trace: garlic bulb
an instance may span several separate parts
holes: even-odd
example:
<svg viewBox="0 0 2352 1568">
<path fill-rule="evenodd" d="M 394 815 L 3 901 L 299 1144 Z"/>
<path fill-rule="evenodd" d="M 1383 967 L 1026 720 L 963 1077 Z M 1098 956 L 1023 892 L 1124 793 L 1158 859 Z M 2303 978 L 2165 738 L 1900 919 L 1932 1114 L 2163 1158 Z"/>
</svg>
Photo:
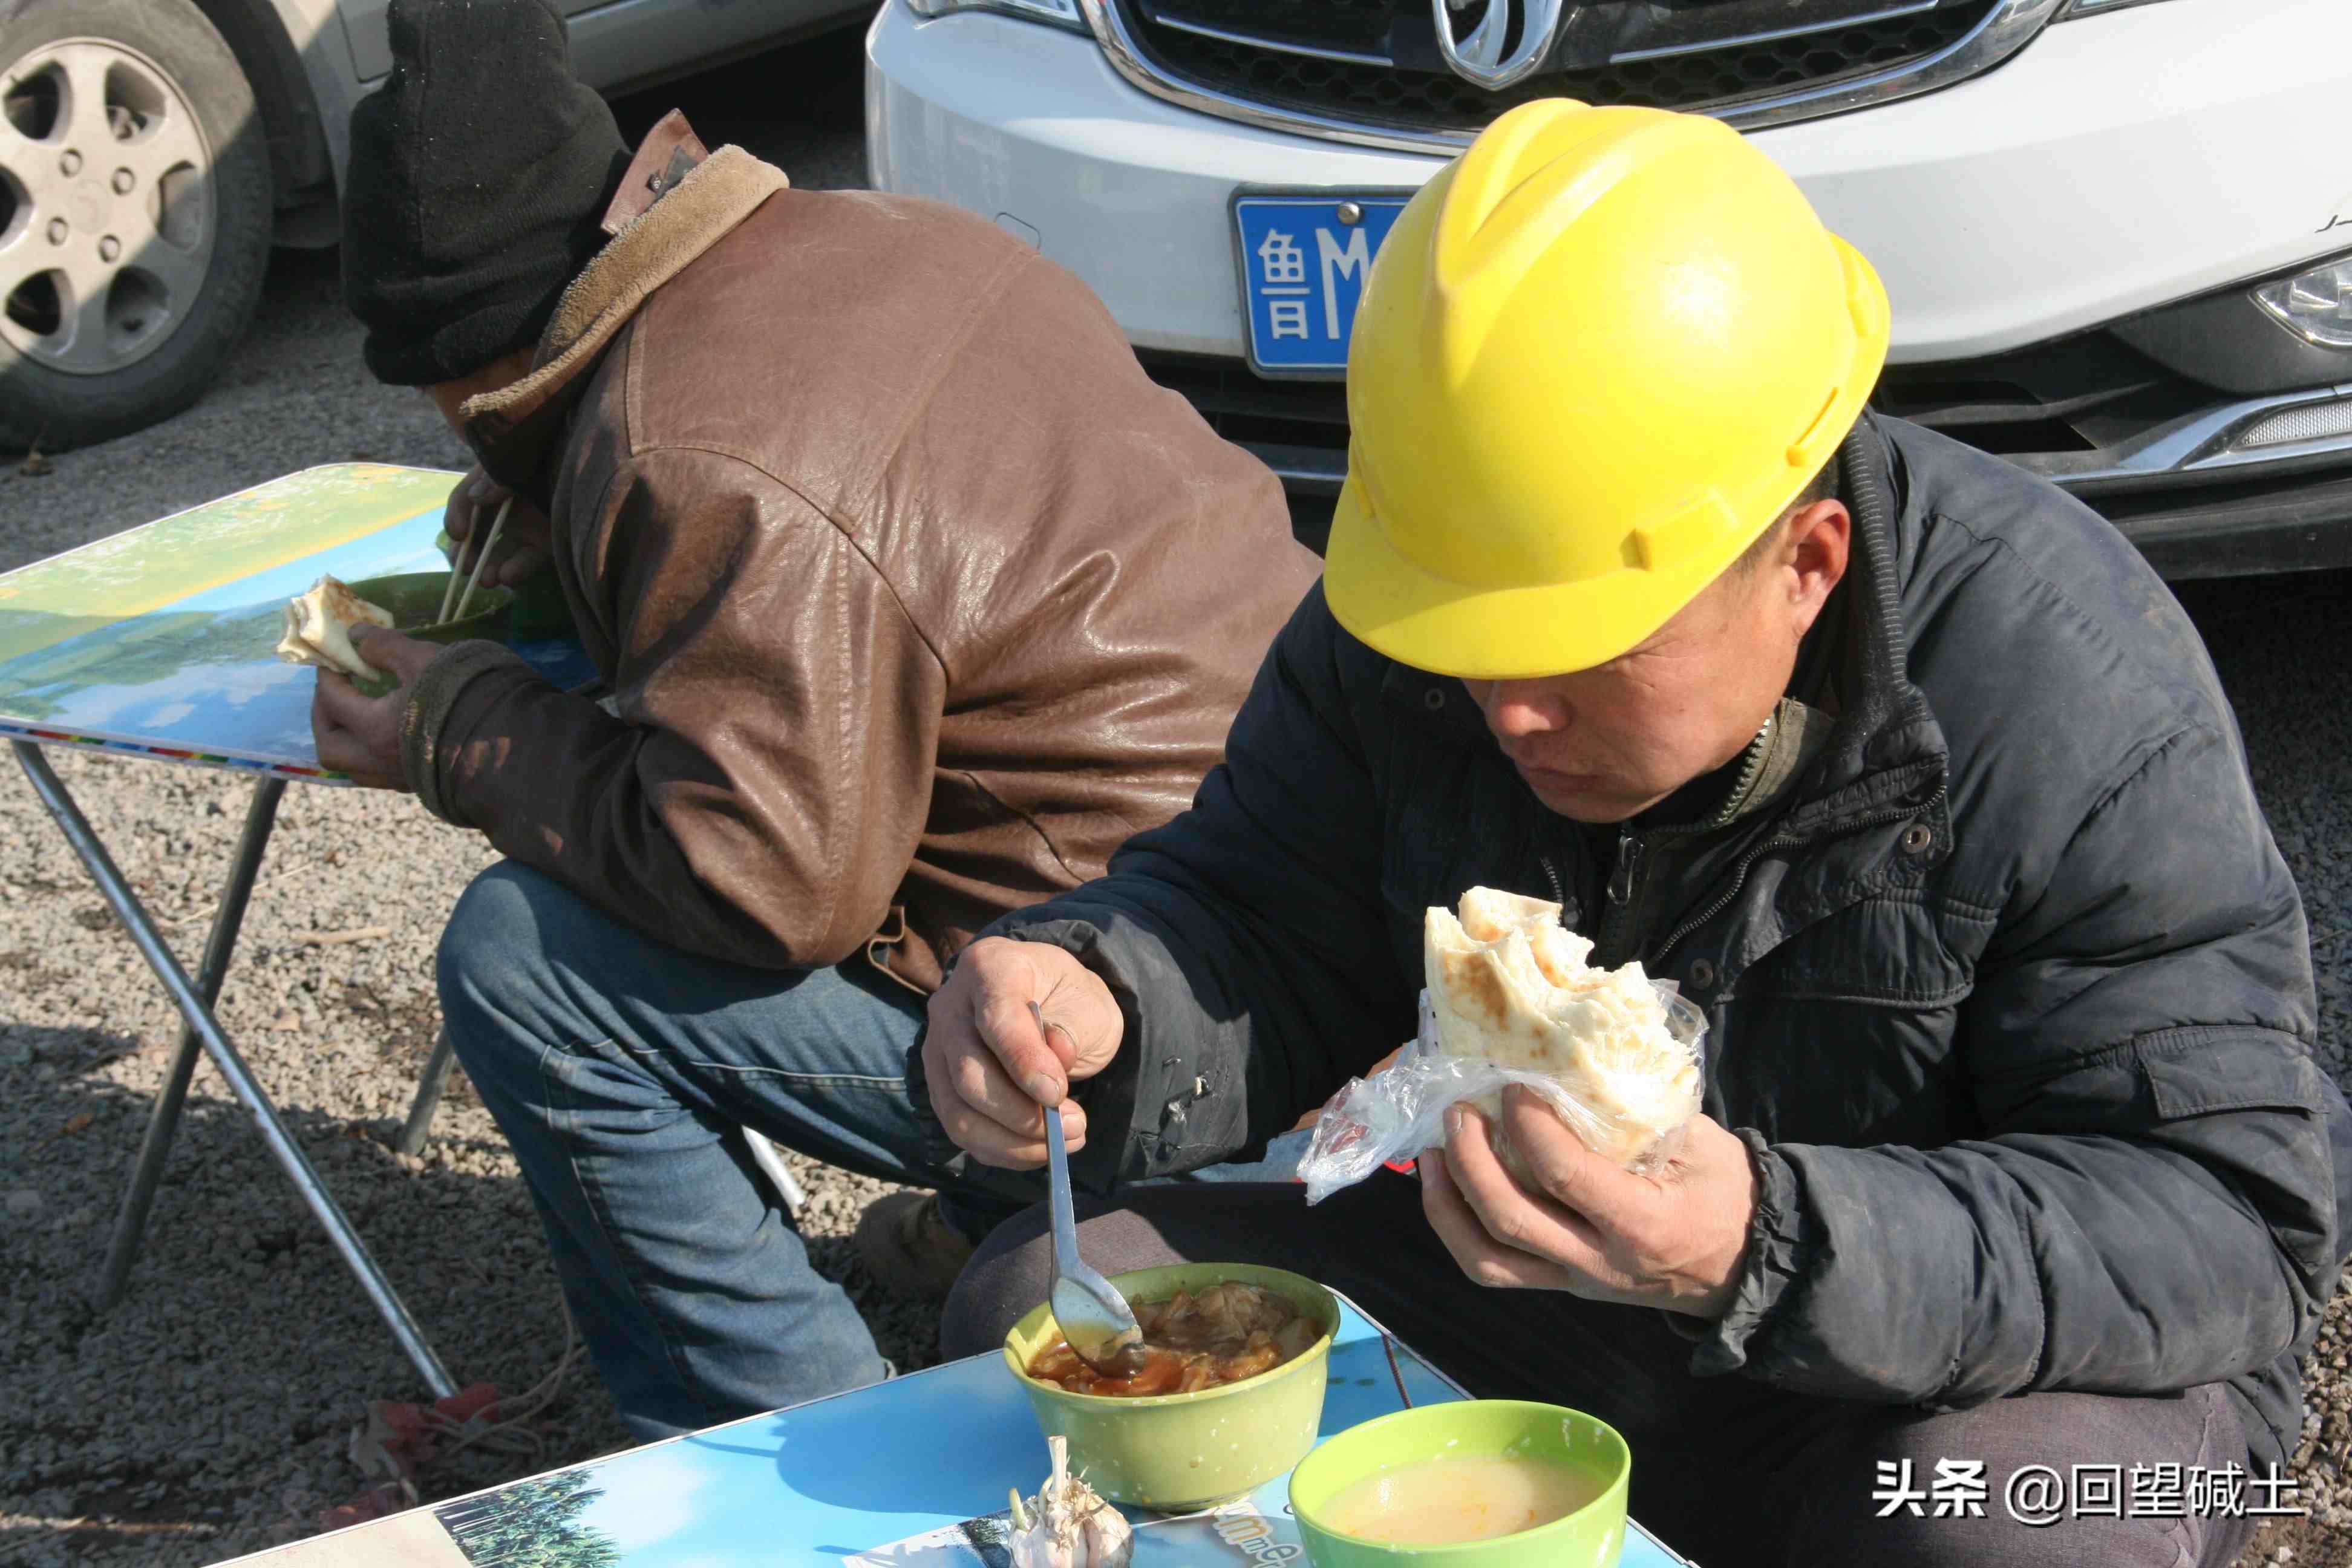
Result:
<svg viewBox="0 0 2352 1568">
<path fill-rule="evenodd" d="M 1128 1568 L 1133 1551 L 1132 1531 L 1122 1515 L 1091 1489 L 1081 1478 L 1067 1474 L 1067 1439 L 1057 1436 L 1047 1437 L 1053 1473 L 1037 1496 L 1024 1502 L 1016 1492 L 1011 1501 L 1015 1531 L 1009 1544 L 1013 1568 Z"/>
</svg>

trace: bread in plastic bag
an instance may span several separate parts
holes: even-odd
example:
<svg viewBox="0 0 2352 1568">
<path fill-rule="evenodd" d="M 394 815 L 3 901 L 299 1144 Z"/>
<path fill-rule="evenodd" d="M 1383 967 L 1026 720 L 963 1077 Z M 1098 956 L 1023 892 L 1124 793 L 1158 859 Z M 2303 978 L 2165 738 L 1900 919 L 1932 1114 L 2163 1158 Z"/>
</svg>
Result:
<svg viewBox="0 0 2352 1568">
<path fill-rule="evenodd" d="M 1393 1066 L 1368 1079 L 1352 1079 L 1327 1104 L 1299 1171 L 1310 1203 L 1366 1177 L 1381 1164 L 1444 1142 L 1444 1113 L 1454 1104 L 1470 1102 L 1494 1115 L 1506 1086 L 1522 1084 L 1543 1097 L 1591 1150 L 1635 1173 L 1652 1170 L 1678 1149 L 1683 1127 L 1701 1105 L 1705 1017 L 1668 982 L 1651 981 L 1636 963 L 1601 971 L 1585 964 L 1591 943 L 1558 925 L 1558 904 L 1475 888 L 1462 897 L 1460 917 L 1432 908 L 1425 921 L 1425 973 L 1419 1037 Z M 1498 1153 L 1516 1177 L 1528 1180 L 1513 1152 L 1498 1139 Z"/>
</svg>

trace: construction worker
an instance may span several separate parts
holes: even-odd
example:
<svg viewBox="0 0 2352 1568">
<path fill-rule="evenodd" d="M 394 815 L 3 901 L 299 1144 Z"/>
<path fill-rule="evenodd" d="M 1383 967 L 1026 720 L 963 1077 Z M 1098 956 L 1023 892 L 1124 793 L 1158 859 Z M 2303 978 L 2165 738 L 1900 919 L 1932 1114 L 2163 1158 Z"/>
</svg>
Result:
<svg viewBox="0 0 2352 1568">
<path fill-rule="evenodd" d="M 1547 1398 L 1601 1415 L 1631 1440 L 1635 1517 L 1700 1561 L 1752 1563 L 2228 1563 L 2252 1523 L 2049 1498 L 2037 1468 L 2234 1467 L 2265 1479 L 2300 1439 L 2297 1365 L 2337 1278 L 2344 1101 L 2313 1065 L 2314 977 L 2298 895 L 2258 810 L 2232 716 L 2192 626 L 2131 546 L 2089 510 L 2012 466 L 1865 409 L 1889 342 L 1880 281 L 1763 153 L 1712 119 L 1546 100 L 1505 115 L 1409 205 L 1372 270 L 1350 352 L 1351 460 L 1321 582 L 1279 637 L 1193 809 L 1124 848 L 1106 878 L 998 922 L 932 998 L 920 1060 L 929 1105 L 969 1163 L 1020 1170 L 1042 1161 L 1038 1104 L 1061 1100 L 1077 1169 L 1100 1190 L 1254 1152 L 1414 1033 L 1423 913 L 1478 884 L 1556 900 L 1611 967 L 1638 959 L 1708 1016 L 1704 1110 L 1664 1169 L 1638 1176 L 1590 1152 L 1544 1103 L 1514 1089 L 1499 1118 L 1531 1177 L 1506 1173 L 1486 1117 L 1460 1110 L 1412 1178 L 1380 1173 L 1309 1211 L 1295 1184 L 1130 1189 L 1080 1230 L 1087 1261 L 1108 1272 L 1174 1259 L 1276 1261 L 1342 1289 L 1478 1394 Z M 982 1350 L 1045 1291 L 1042 1221 L 1025 1215 L 990 1238 L 949 1300 L 946 1350 Z"/>
</svg>

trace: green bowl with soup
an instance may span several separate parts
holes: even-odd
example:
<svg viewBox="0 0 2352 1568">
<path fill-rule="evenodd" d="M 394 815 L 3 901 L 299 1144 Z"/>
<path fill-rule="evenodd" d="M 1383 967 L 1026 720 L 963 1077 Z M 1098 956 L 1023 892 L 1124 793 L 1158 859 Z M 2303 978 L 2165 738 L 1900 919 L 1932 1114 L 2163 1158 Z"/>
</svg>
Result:
<svg viewBox="0 0 2352 1568">
<path fill-rule="evenodd" d="M 1417 1407 L 1370 1421 L 1331 1437 L 1297 1464 L 1288 1491 L 1310 1561 L 1318 1568 L 1398 1568 L 1402 1561 L 1424 1568 L 1613 1568 L 1622 1555 L 1632 1456 L 1622 1436 L 1595 1417 L 1561 1406 L 1520 1401 L 1464 1401 Z"/>
<path fill-rule="evenodd" d="M 1289 1469 L 1314 1446 L 1319 1430 L 1332 1339 L 1339 1325 L 1339 1304 L 1329 1290 L 1301 1276 L 1271 1268 L 1234 1264 L 1184 1264 L 1114 1275 L 1110 1281 L 1138 1308 L 1226 1283 L 1255 1287 L 1286 1300 L 1307 1331 L 1304 1349 L 1265 1372 L 1214 1386 L 1160 1394 L 1082 1394 L 1030 1374 L 1030 1369 L 1061 1336 L 1047 1304 L 1041 1303 L 1013 1327 L 1003 1347 L 1008 1366 L 1025 1391 L 1043 1433 L 1068 1439 L 1070 1468 L 1111 1501 L 1167 1512 L 1185 1512 L 1237 1498 Z"/>
</svg>

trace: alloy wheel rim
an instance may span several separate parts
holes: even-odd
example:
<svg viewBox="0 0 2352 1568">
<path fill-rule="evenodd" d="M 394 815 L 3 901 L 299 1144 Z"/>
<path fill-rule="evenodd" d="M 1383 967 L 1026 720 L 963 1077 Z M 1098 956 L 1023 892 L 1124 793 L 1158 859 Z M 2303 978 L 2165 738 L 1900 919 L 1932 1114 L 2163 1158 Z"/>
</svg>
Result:
<svg viewBox="0 0 2352 1568">
<path fill-rule="evenodd" d="M 154 353 L 192 312 L 211 258 L 218 226 L 211 148 L 186 97 L 165 71 L 142 55 L 110 39 L 76 38 L 43 45 L 0 70 L 0 340 L 26 358 L 65 374 L 86 376 L 117 372 Z"/>
</svg>

